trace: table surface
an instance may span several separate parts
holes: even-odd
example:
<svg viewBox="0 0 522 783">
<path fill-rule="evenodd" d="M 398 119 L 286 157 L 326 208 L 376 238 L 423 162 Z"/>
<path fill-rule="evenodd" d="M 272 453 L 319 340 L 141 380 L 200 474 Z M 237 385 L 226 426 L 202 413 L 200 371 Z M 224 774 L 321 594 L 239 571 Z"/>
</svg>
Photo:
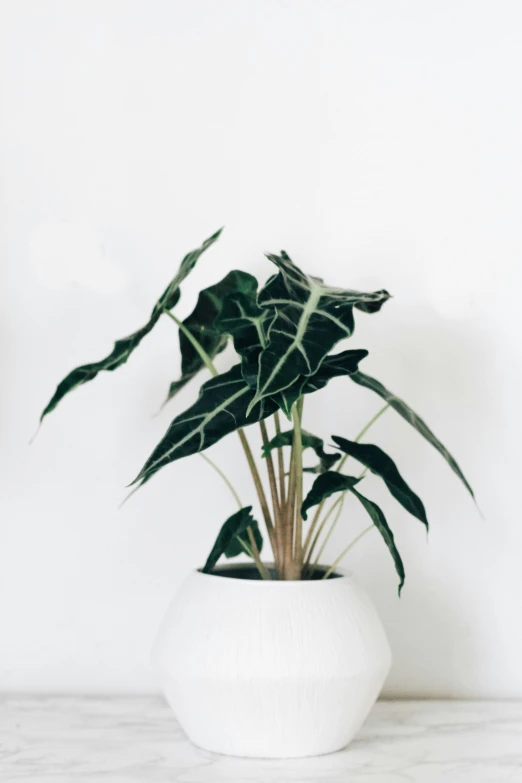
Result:
<svg viewBox="0 0 522 783">
<path fill-rule="evenodd" d="M 360 783 L 486 783 L 522 782 L 522 702 L 402 701 L 379 701 L 358 736 L 346 750 L 326 756 L 294 760 L 253 760 L 216 755 L 194 747 L 185 737 L 164 701 L 158 697 L 51 697 L 5 696 L 0 698 L 0 780 L 4 783 L 20 782 L 65 783 L 77 781 L 101 783 L 217 783 L 239 780 L 243 783 Z"/>
</svg>

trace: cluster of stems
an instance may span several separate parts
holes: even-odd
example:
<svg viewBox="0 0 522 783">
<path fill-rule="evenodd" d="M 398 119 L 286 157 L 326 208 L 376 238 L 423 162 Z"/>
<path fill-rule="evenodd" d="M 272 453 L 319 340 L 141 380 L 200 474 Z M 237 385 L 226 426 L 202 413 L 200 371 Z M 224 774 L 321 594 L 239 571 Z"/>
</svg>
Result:
<svg viewBox="0 0 522 783">
<path fill-rule="evenodd" d="M 312 578 L 319 564 L 325 547 L 328 542 L 342 511 L 346 493 L 341 493 L 324 514 L 325 501 L 319 503 L 305 536 L 301 511 L 303 499 L 303 467 L 302 422 L 304 397 L 300 397 L 292 408 L 293 438 L 289 465 L 285 465 L 285 457 L 282 448 L 276 448 L 276 461 L 270 450 L 266 456 L 266 468 L 271 499 L 269 504 L 263 483 L 247 437 L 241 428 L 237 431 L 254 483 L 273 554 L 273 569 L 262 561 L 252 528 L 247 528 L 248 540 L 240 539 L 243 550 L 253 559 L 262 579 L 299 580 Z M 169 311 L 165 311 L 188 338 L 213 376 L 219 375 L 211 359 L 191 332 Z M 329 568 L 323 571 L 322 578 L 328 578 L 348 552 L 374 525 L 370 525 L 349 544 Z M 226 475 L 206 454 L 200 455 L 212 466 L 226 483 L 240 508 L 244 507 L 239 495 Z M 355 439 L 359 441 L 367 431 L 389 406 L 387 404 L 372 418 Z M 260 421 L 260 428 L 263 445 L 267 445 L 271 440 L 265 421 Z M 273 416 L 276 435 L 281 432 L 280 416 L 277 411 Z M 337 470 L 341 470 L 347 458 L 346 454 L 339 462 Z M 322 535 L 323 539 L 318 552 L 317 550 Z"/>
</svg>

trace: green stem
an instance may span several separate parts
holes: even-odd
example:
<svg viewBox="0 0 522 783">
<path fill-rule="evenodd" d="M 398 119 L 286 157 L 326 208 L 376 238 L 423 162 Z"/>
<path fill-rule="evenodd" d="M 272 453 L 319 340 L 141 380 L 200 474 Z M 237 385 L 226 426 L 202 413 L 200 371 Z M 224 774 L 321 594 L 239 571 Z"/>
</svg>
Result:
<svg viewBox="0 0 522 783">
<path fill-rule="evenodd" d="M 249 526 L 247 529 L 247 533 L 249 538 L 252 551 L 252 556 L 260 574 L 263 579 L 267 580 L 271 580 L 270 574 L 268 570 L 261 560 L 259 550 L 256 543 L 252 528 Z"/>
<path fill-rule="evenodd" d="M 296 574 L 301 572 L 303 561 L 302 520 L 301 510 L 303 499 L 303 473 L 302 456 L 303 452 L 302 443 L 302 433 L 301 424 L 304 401 L 304 397 L 301 397 L 293 407 L 292 414 L 294 427 L 293 448 L 295 452 L 296 478 L 295 511 L 295 541 L 294 554 Z"/>
<path fill-rule="evenodd" d="M 333 572 L 345 556 L 375 525 L 371 524 L 356 537 L 346 548 L 339 556 L 330 567 L 321 579 L 327 579 Z"/>
<path fill-rule="evenodd" d="M 282 446 L 277 449 L 279 480 L 280 504 L 282 510 L 286 504 L 285 475 L 284 456 Z M 277 435 L 281 435 L 281 426 L 279 414 L 279 410 L 274 413 L 275 430 Z"/>
<path fill-rule="evenodd" d="M 306 557 L 306 564 L 309 565 L 311 560 L 312 554 L 326 523 L 338 504 L 340 504 L 340 507 L 333 521 L 329 531 L 324 541 L 314 564 L 313 569 L 317 564 L 319 559 L 339 519 L 346 495 L 349 490 L 344 490 L 339 497 L 333 503 L 323 519 L 316 534 Z M 365 467 L 361 474 L 357 477 L 360 481 L 366 474 L 369 468 Z"/>
<path fill-rule="evenodd" d="M 205 460 L 220 476 L 226 484 L 234 497 L 238 505 L 239 509 L 243 508 L 243 505 L 241 501 L 237 492 L 231 482 L 226 475 L 213 460 L 210 459 L 207 455 L 203 453 L 199 453 L 199 456 Z"/>
<path fill-rule="evenodd" d="M 359 433 L 354 440 L 357 444 L 367 432 L 373 425 L 383 414 L 391 405 L 387 404 L 377 412 L 363 428 Z M 336 467 L 337 472 L 340 472 L 347 459 L 349 455 L 344 455 L 340 461 L 337 468 Z"/>
<path fill-rule="evenodd" d="M 203 348 L 188 328 L 171 312 L 165 309 L 163 312 L 171 318 L 185 335 L 192 345 L 205 365 L 214 377 L 220 374 L 215 367 L 210 357 Z"/>
<path fill-rule="evenodd" d="M 312 575 L 314 570 L 319 563 L 324 550 L 329 540 L 338 521 L 343 509 L 345 497 L 344 493 L 339 500 L 339 507 L 328 532 L 324 539 L 316 558 L 312 567 Z"/>
<path fill-rule="evenodd" d="M 305 551 L 306 551 L 311 541 L 326 501 L 324 499 L 319 505 L 314 515 L 305 542 Z M 360 440 L 370 428 L 390 406 L 387 404 L 375 414 L 355 438 L 355 442 L 359 442 Z M 337 466 L 336 471 L 340 472 L 346 461 L 349 455 L 344 455 Z"/>
<path fill-rule="evenodd" d="M 275 556 L 276 552 L 274 548 L 272 523 L 265 494 L 263 488 L 252 453 L 245 435 L 242 429 L 237 430 L 250 469 L 261 506 Z M 219 374 L 210 357 L 187 327 L 171 312 L 166 309 L 164 311 L 185 335 L 199 355 L 202 361 L 214 377 L 218 376 Z"/>
<path fill-rule="evenodd" d="M 305 554 L 305 562 L 309 564 L 318 541 L 330 517 L 340 503 L 341 505 L 344 501 L 345 492 L 343 492 L 335 501 L 325 515 L 316 532 L 308 551 Z M 331 534 L 333 528 L 331 528 L 326 540 L 321 548 L 319 555 L 320 556 L 323 550 L 327 540 Z M 337 520 L 337 516 L 334 525 Z"/>
</svg>

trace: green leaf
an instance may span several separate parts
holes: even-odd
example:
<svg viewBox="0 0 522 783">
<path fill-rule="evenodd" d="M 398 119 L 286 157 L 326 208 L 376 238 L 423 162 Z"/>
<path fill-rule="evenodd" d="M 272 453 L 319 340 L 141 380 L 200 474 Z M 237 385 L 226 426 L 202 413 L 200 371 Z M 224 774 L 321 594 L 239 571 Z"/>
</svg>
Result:
<svg viewBox="0 0 522 783">
<path fill-rule="evenodd" d="M 313 506 L 317 505 L 335 493 L 349 491 L 356 496 L 364 507 L 382 536 L 392 555 L 397 572 L 400 578 L 399 596 L 403 585 L 405 576 L 403 564 L 395 544 L 393 534 L 382 511 L 375 503 L 359 493 L 355 488 L 361 479 L 335 472 L 327 472 L 317 477 L 302 506 L 301 513 L 303 518 L 307 520 L 307 511 Z"/>
<path fill-rule="evenodd" d="M 252 505 L 241 509 L 227 519 L 221 528 L 208 558 L 202 570 L 203 573 L 211 573 L 222 554 L 224 554 L 237 536 L 247 532 L 247 527 L 257 525 L 251 513 Z"/>
<path fill-rule="evenodd" d="M 244 548 L 240 538 L 242 538 L 250 548 L 250 540 L 246 534 L 243 538 L 240 534 L 235 536 L 227 547 L 224 552 L 225 556 L 230 559 L 237 556 L 242 553 L 248 554 Z M 251 526 L 255 541 L 259 552 L 262 552 L 263 542 L 263 538 L 256 520 L 255 519 Z"/>
<path fill-rule="evenodd" d="M 252 404 L 286 389 L 301 377 L 315 374 L 324 358 L 339 340 L 352 335 L 354 327 L 353 307 L 376 312 L 390 296 L 385 290 L 369 294 L 325 286 L 319 279 L 307 276 L 295 266 L 283 250 L 280 256 L 268 254 L 268 258 L 280 269 L 279 273 L 272 277 L 261 291 L 258 298 L 259 305 L 276 313 L 267 330 L 268 341 L 259 358 L 259 367 L 256 396 Z"/>
<path fill-rule="evenodd" d="M 437 438 L 425 422 L 403 401 L 385 388 L 380 382 L 373 378 L 360 372 L 356 372 L 350 376 L 353 381 L 359 385 L 370 389 L 380 396 L 426 439 L 444 458 L 454 472 L 460 479 L 470 494 L 474 499 L 474 493 L 456 461 L 445 447 Z"/>
<path fill-rule="evenodd" d="M 176 305 L 180 297 L 180 285 L 190 272 L 203 252 L 211 246 L 218 238 L 222 229 L 220 229 L 202 244 L 199 248 L 188 253 L 182 261 L 178 271 L 155 305 L 148 321 L 141 329 L 126 337 L 115 342 L 112 352 L 102 360 L 75 368 L 59 383 L 54 394 L 41 415 L 40 421 L 57 406 L 64 396 L 75 388 L 95 378 L 100 371 L 113 371 L 125 363 L 130 355 L 143 339 L 154 327 L 164 310 L 170 310 Z"/>
<path fill-rule="evenodd" d="M 396 570 L 400 580 L 398 591 L 400 597 L 402 588 L 404 584 L 405 574 L 403 563 L 394 541 L 394 536 L 380 507 L 375 503 L 359 493 L 353 486 L 349 490 L 357 497 L 369 515 L 385 542 L 393 558 Z"/>
<path fill-rule="evenodd" d="M 266 342 L 265 332 L 267 324 L 275 315 L 268 310 L 260 308 L 257 303 L 257 284 L 249 290 L 245 290 L 229 295 L 224 303 L 222 310 L 216 322 L 216 328 L 225 334 L 232 335 L 235 349 L 242 359 L 242 372 L 246 381 L 251 388 L 255 388 L 257 384 L 258 364 L 258 357 Z"/>
<path fill-rule="evenodd" d="M 322 388 L 334 377 L 351 374 L 357 371 L 359 362 L 368 355 L 368 351 L 361 349 L 347 350 L 339 353 L 326 356 L 316 373 L 309 377 L 301 378 L 287 389 L 272 396 L 288 418 L 290 418 L 292 406 L 302 394 L 309 394 Z"/>
<path fill-rule="evenodd" d="M 333 440 L 341 451 L 355 459 L 384 480 L 390 492 L 406 510 L 422 522 L 428 530 L 428 522 L 424 506 L 421 500 L 411 489 L 401 476 L 394 462 L 385 452 L 375 445 L 356 443 L 340 437 L 332 436 Z"/>
<path fill-rule="evenodd" d="M 307 520 L 307 511 L 312 507 L 319 504 L 335 493 L 350 490 L 361 480 L 353 476 L 349 476 L 336 472 L 328 471 L 320 475 L 316 478 L 301 507 L 301 514 L 303 519 Z"/>
<path fill-rule="evenodd" d="M 327 453 L 324 449 L 324 441 L 318 437 L 304 430 L 302 432 L 302 449 L 312 448 L 320 460 L 319 465 L 315 468 L 304 468 L 306 472 L 323 473 L 327 471 L 340 459 L 340 455 L 335 453 Z M 263 445 L 262 452 L 263 457 L 267 457 L 273 449 L 292 445 L 293 440 L 294 430 L 290 429 L 279 433 L 266 444 Z"/>
<path fill-rule="evenodd" d="M 229 433 L 257 422 L 272 414 L 277 408 L 276 404 L 270 399 L 263 400 L 247 412 L 255 393 L 246 383 L 241 373 L 241 368 L 238 363 L 229 371 L 211 379 L 202 385 L 198 399 L 195 404 L 173 420 L 165 435 L 149 457 L 139 474 L 132 483 L 143 485 L 153 474 L 166 465 L 176 460 L 204 450 L 212 445 Z"/>
<path fill-rule="evenodd" d="M 197 303 L 193 311 L 182 323 L 199 343 L 207 355 L 212 359 L 227 346 L 228 336 L 218 325 L 228 297 L 235 294 L 255 297 L 257 292 L 257 281 L 255 277 L 240 270 L 232 270 L 221 281 L 203 290 L 199 294 Z M 171 383 L 165 403 L 171 399 L 182 388 L 203 368 L 204 364 L 199 354 L 192 343 L 181 329 L 179 335 L 181 358 L 181 378 Z"/>
</svg>

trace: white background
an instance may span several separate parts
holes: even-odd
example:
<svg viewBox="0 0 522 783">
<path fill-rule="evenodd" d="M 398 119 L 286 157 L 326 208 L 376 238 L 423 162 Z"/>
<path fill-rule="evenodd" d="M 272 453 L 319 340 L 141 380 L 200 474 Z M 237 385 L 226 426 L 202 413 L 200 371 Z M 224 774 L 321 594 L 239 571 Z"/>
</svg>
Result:
<svg viewBox="0 0 522 783">
<path fill-rule="evenodd" d="M 141 327 L 184 253 L 225 223 L 223 238 L 201 261 L 184 288 L 177 315 L 190 313 L 198 291 L 237 265 L 265 277 L 271 270 L 262 253 L 285 248 L 304 269 L 334 284 L 367 289 L 386 287 L 395 296 L 377 316 L 360 315 L 352 346 L 371 350 L 364 366 L 419 411 L 456 456 L 476 490 L 484 520 L 440 456 L 392 411 L 376 425 L 371 438 L 394 456 L 402 472 L 426 502 L 432 528 L 430 536 L 371 480 L 392 524 L 408 573 L 402 600 L 398 600 L 392 560 L 377 535 L 369 534 L 346 561 L 377 603 L 396 655 L 387 694 L 480 697 L 522 697 L 522 632 L 521 409 L 520 285 L 522 180 L 522 6 L 515 0 L 396 0 L 218 0 L 62 0 L 19 0 L 2 6 L 2 184 L 1 387 L 0 689 L 7 690 L 135 692 L 156 690 L 147 655 L 167 603 L 188 571 L 204 561 L 220 523 L 235 509 L 227 489 L 197 455 L 163 470 L 119 512 L 126 485 L 134 476 L 174 415 L 193 401 L 198 385 L 185 389 L 172 406 L 153 418 L 179 365 L 174 326 L 165 318 L 120 371 L 104 374 L 69 396 L 45 423 L 31 448 L 26 445 L 56 384 L 73 366 L 108 354 L 113 340 Z M 306 402 L 305 427 L 319 434 L 353 436 L 380 406 L 379 398 L 340 378 Z M 246 503 L 254 495 L 234 436 L 211 450 L 233 476 Z M 330 560 L 367 521 L 349 503 L 329 551 Z"/>
</svg>

